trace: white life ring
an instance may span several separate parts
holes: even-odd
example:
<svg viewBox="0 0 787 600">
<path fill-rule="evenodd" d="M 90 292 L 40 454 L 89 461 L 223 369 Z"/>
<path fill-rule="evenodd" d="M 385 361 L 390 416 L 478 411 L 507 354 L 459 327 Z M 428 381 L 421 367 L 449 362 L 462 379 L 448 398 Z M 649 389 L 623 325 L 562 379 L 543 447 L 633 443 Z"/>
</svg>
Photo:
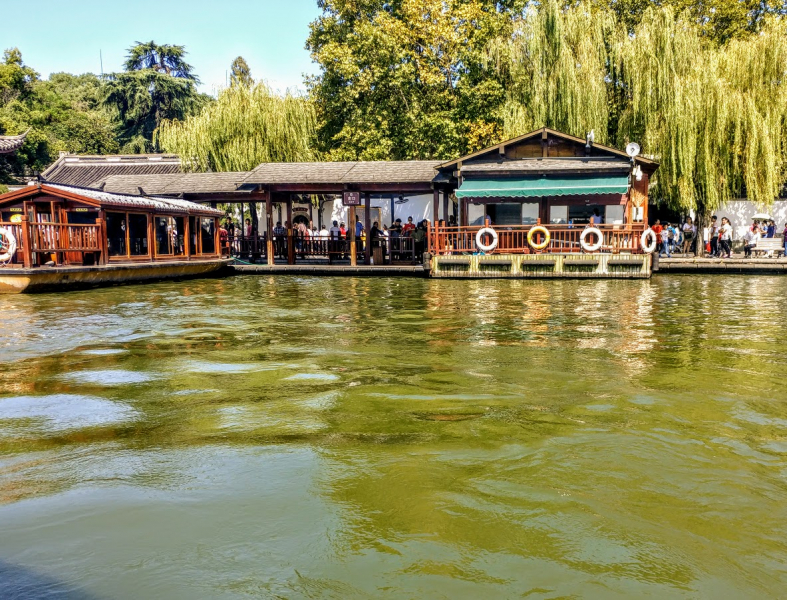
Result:
<svg viewBox="0 0 787 600">
<path fill-rule="evenodd" d="M 658 240 L 656 233 L 650 228 L 647 228 L 642 234 L 640 239 L 642 248 L 645 253 L 650 254 L 654 252 L 657 246 Z M 648 245 L 648 239 L 653 241 Z"/>
<path fill-rule="evenodd" d="M 475 240 L 478 249 L 486 253 L 493 251 L 497 247 L 499 240 L 497 232 L 490 227 L 483 227 L 477 232 Z M 483 234 L 489 234 L 492 238 L 491 244 L 485 246 L 482 242 Z"/>
<path fill-rule="evenodd" d="M 603 242 L 603 234 L 600 229 L 591 226 L 583 230 L 580 236 L 580 244 L 583 250 L 587 252 L 595 252 L 602 248 Z M 597 242 L 591 245 L 586 242 L 586 238 L 591 233 L 597 235 Z"/>
<path fill-rule="evenodd" d="M 8 229 L 0 227 L 0 251 L 3 251 L 0 255 L 0 262 L 7 262 L 15 255 L 17 248 L 17 242 L 12 232 Z"/>
</svg>

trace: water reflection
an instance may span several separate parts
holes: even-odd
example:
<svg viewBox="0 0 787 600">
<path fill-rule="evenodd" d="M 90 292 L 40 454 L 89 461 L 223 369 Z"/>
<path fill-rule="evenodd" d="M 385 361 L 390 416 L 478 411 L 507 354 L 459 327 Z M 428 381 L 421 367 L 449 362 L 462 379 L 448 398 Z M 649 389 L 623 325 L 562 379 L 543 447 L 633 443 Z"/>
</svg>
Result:
<svg viewBox="0 0 787 600">
<path fill-rule="evenodd" d="M 241 277 L 75 293 L 66 305 L 59 296 L 12 297 L 0 317 L 0 400 L 0 557 L 57 577 L 74 572 L 91 592 L 110 597 L 364 596 L 377 597 L 573 596 L 778 596 L 787 583 L 784 515 L 787 432 L 785 326 L 787 280 L 775 279 L 669 277 L 643 281 L 455 281 Z"/>
</svg>

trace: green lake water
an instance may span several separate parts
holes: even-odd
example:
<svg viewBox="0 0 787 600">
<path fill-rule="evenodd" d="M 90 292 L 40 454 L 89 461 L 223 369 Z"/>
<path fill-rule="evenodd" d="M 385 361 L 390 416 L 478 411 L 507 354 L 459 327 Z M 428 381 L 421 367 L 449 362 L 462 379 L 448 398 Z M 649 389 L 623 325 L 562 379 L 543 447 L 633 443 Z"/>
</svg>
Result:
<svg viewBox="0 0 787 600">
<path fill-rule="evenodd" d="M 451 281 L 408 279 L 240 277 L 0 299 L 0 597 L 120 599 L 279 598 L 779 598 L 787 591 L 787 278 L 661 276 L 649 281 Z"/>
</svg>

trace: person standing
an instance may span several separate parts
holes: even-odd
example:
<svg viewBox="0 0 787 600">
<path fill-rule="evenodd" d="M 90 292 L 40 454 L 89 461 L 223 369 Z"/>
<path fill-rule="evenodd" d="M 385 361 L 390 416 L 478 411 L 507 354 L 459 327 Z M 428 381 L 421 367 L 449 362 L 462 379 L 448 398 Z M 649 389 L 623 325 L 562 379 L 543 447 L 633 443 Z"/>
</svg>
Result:
<svg viewBox="0 0 787 600">
<path fill-rule="evenodd" d="M 719 227 L 717 218 L 716 214 L 711 217 L 711 222 L 709 230 L 710 255 L 714 257 L 719 254 L 719 246 L 718 242 L 719 232 Z"/>
<path fill-rule="evenodd" d="M 786 222 L 784 227 L 783 234 L 783 239 L 784 257 L 787 258 L 787 224 Z"/>
<path fill-rule="evenodd" d="M 695 238 L 697 229 L 692 220 L 691 217 L 687 217 L 686 221 L 682 227 L 683 235 L 683 246 L 682 251 L 684 255 L 688 255 L 689 251 L 690 251 Z"/>
<path fill-rule="evenodd" d="M 775 231 L 776 227 L 775 225 L 775 221 L 771 220 L 768 223 L 765 237 L 768 238 L 774 238 L 775 236 Z"/>
<path fill-rule="evenodd" d="M 720 230 L 720 235 L 721 253 L 725 258 L 729 259 L 731 258 L 732 236 L 733 229 L 728 218 L 723 216 L 721 223 Z"/>
<path fill-rule="evenodd" d="M 656 249 L 658 254 L 660 255 L 662 250 L 662 237 L 661 239 L 663 228 L 661 224 L 660 220 L 657 219 L 651 229 L 654 233 L 656 235 L 657 247 Z"/>
<path fill-rule="evenodd" d="M 661 245 L 659 251 L 659 258 L 665 253 L 667 258 L 671 257 L 670 230 L 670 226 L 667 222 L 662 229 L 661 227 L 660 237 L 661 235 Z"/>
</svg>

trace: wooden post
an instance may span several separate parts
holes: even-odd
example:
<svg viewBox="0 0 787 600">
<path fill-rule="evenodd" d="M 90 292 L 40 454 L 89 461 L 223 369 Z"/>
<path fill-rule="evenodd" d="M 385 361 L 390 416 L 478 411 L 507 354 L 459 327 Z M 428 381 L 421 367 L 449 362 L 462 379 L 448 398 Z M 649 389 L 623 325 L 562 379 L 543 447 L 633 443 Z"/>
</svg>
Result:
<svg viewBox="0 0 787 600">
<path fill-rule="evenodd" d="M 368 191 L 364 196 L 365 207 L 364 208 L 364 224 L 366 235 L 366 241 L 364 251 L 364 265 L 371 265 L 371 217 L 370 194 Z"/>
<path fill-rule="evenodd" d="M 273 227 L 272 223 L 273 219 L 272 212 L 272 205 L 271 192 L 266 192 L 266 216 L 267 238 L 267 265 L 275 265 L 273 234 Z"/>
<path fill-rule="evenodd" d="M 108 264 L 108 239 L 106 221 L 106 211 L 100 208 L 99 213 L 98 224 L 100 225 L 99 230 L 100 243 L 99 244 L 101 249 L 100 254 L 99 264 L 104 265 Z M 130 228 L 127 222 L 127 230 Z M 127 252 L 129 252 L 128 244 L 127 246 Z"/>
<path fill-rule="evenodd" d="M 295 265 L 295 258 L 294 235 L 292 219 L 292 199 L 290 195 L 287 199 L 287 240 L 288 262 L 289 265 Z"/>
<path fill-rule="evenodd" d="M 448 190 L 443 190 L 443 219 L 445 222 L 446 227 L 449 221 L 449 194 Z"/>
<path fill-rule="evenodd" d="M 191 256 L 190 240 L 191 232 L 190 233 L 191 216 L 187 214 L 184 218 L 184 249 L 187 260 L 190 260 Z"/>
<path fill-rule="evenodd" d="M 154 214 L 149 212 L 148 217 L 148 241 L 149 257 L 152 261 L 156 256 L 155 243 Z M 198 245 L 197 250 L 200 254 L 201 249 Z M 198 239 L 199 242 L 199 236 Z"/>
<path fill-rule="evenodd" d="M 27 206 L 25 206 L 21 225 L 23 253 L 23 264 L 26 269 L 32 268 L 32 251 L 30 229 L 29 215 L 27 210 Z"/>
<path fill-rule="evenodd" d="M 435 188 L 433 191 L 433 217 L 432 221 L 435 225 L 439 219 L 439 214 L 440 194 L 439 190 Z"/>
<path fill-rule="evenodd" d="M 356 210 L 355 206 L 350 206 L 349 215 L 349 219 L 350 223 L 349 227 L 350 241 L 349 245 L 350 257 L 350 262 L 351 266 L 356 266 L 357 264 L 356 244 L 355 233 Z"/>
</svg>

